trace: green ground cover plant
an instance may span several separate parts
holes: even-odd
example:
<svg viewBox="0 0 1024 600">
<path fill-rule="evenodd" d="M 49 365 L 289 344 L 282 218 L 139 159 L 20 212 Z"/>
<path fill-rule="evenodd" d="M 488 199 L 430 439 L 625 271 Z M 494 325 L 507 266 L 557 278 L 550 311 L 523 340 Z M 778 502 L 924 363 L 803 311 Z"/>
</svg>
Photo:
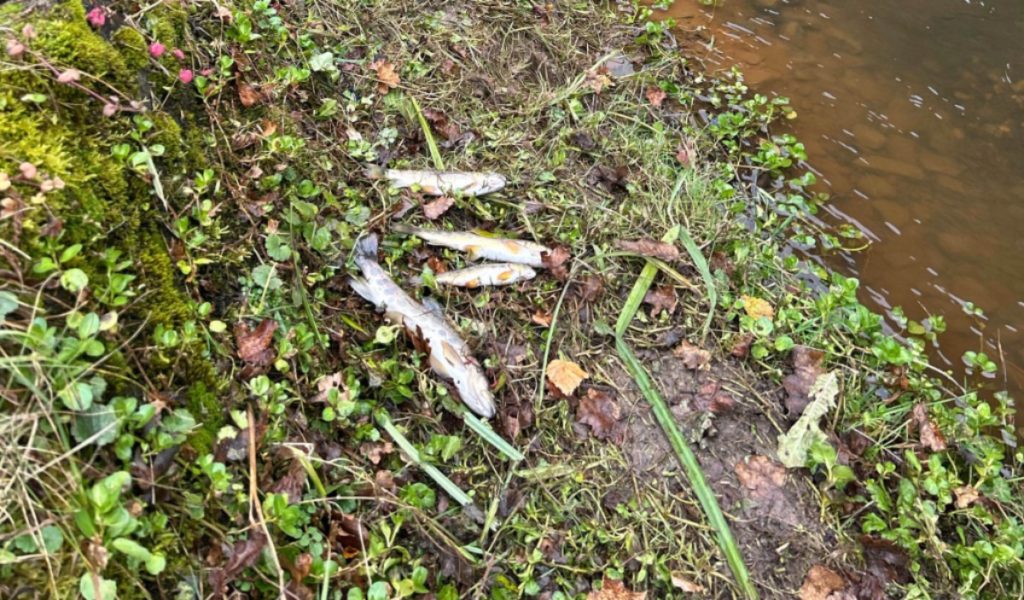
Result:
<svg viewBox="0 0 1024 600">
<path fill-rule="evenodd" d="M 1013 437 L 1013 401 L 973 387 L 929 365 L 926 350 L 943 328 L 942 319 L 885 321 L 857 301 L 857 281 L 826 271 L 813 257 L 864 242 L 850 231 L 827 231 L 808 218 L 820 203 L 801 143 L 783 130 L 789 102 L 750 91 L 739 73 L 712 79 L 690 63 L 666 24 L 634 4 L 495 2 L 180 2 L 86 4 L 70 1 L 0 5 L 0 386 L 0 595 L 5 597 L 202 598 L 238 594 L 254 598 L 487 598 L 738 597 L 754 586 L 762 597 L 810 596 L 824 567 L 833 592 L 859 597 L 1019 597 L 1024 591 L 1021 454 Z M 783 434 L 800 413 L 799 393 L 824 372 L 836 373 L 841 391 L 804 468 L 781 472 L 804 496 L 800 522 L 830 537 L 831 543 L 767 553 L 744 528 L 736 536 L 751 582 L 736 581 L 737 559 L 720 551 L 715 528 L 674 462 L 641 470 L 629 440 L 648 430 L 660 436 L 615 349 L 619 343 L 637 353 L 672 412 L 686 404 L 656 368 L 683 340 L 750 383 L 737 402 Z M 467 413 L 449 388 L 430 374 L 426 356 L 346 286 L 354 242 L 370 230 L 382 234 L 381 264 L 417 296 L 433 298 L 472 345 L 498 397 L 499 415 L 487 424 Z M 439 289 L 431 275 L 466 264 L 465 257 L 390 230 L 398 222 L 455 230 L 476 229 L 539 241 L 557 249 L 563 261 L 526 285 L 470 291 Z M 447 212 L 429 219 L 423 194 L 393 189 L 373 173 L 382 167 L 501 171 L 511 184 L 494 196 L 453 198 Z M 710 412 L 681 426 L 731 527 L 750 527 L 732 474 L 713 471 L 715 438 L 729 435 L 730 414 Z M 589 377 L 568 395 L 546 383 L 553 360 L 573 362 Z M 654 279 L 642 311 L 615 328 L 630 289 L 644 268 Z M 653 242 L 675 225 L 687 234 L 678 245 Z M 995 363 L 981 354 L 968 358 L 982 372 Z M 768 523 L 774 535 L 800 528 Z"/>
</svg>

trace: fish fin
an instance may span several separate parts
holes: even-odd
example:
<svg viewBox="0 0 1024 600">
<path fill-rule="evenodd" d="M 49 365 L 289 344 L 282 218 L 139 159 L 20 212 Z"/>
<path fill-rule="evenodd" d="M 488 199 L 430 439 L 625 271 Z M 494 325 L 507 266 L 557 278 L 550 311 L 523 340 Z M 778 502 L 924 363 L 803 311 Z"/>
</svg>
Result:
<svg viewBox="0 0 1024 600">
<path fill-rule="evenodd" d="M 453 365 L 458 365 L 465 364 L 465 360 L 462 356 L 449 342 L 442 340 L 441 345 L 442 351 L 446 360 Z"/>
<path fill-rule="evenodd" d="M 358 255 L 375 259 L 378 251 L 378 236 L 375 234 L 369 234 L 360 239 L 355 246 L 355 253 Z"/>
<path fill-rule="evenodd" d="M 512 278 L 514 274 L 513 270 L 509 269 L 500 273 L 496 278 L 501 281 L 506 281 Z"/>
<path fill-rule="evenodd" d="M 376 301 L 371 287 L 365 279 L 357 277 L 350 277 L 348 281 L 350 286 L 358 295 L 376 305 Z"/>
<path fill-rule="evenodd" d="M 470 260 L 474 261 L 479 259 L 480 247 L 475 245 L 468 245 L 465 249 Z"/>
</svg>

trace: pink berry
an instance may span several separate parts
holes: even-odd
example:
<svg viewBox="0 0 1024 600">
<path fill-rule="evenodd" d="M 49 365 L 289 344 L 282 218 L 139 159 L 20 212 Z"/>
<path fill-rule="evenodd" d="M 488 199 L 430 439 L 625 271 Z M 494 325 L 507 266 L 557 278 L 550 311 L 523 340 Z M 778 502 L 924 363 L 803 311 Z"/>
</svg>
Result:
<svg viewBox="0 0 1024 600">
<path fill-rule="evenodd" d="M 191 83 L 193 79 L 193 72 L 189 69 L 180 69 L 178 76 L 181 82 L 185 84 Z"/>
<path fill-rule="evenodd" d="M 158 42 L 154 42 L 150 44 L 148 50 L 152 57 L 158 58 L 164 54 L 166 47 L 162 43 Z"/>
</svg>

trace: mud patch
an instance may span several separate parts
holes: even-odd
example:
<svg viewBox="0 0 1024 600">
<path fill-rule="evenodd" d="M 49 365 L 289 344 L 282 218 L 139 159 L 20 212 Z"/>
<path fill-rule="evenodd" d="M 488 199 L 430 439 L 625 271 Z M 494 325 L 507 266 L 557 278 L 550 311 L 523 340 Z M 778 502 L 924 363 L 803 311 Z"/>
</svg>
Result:
<svg viewBox="0 0 1024 600">
<path fill-rule="evenodd" d="M 685 357 L 665 351 L 648 351 L 640 356 L 664 396 L 696 455 L 726 514 L 749 569 L 764 597 L 795 597 L 811 567 L 827 561 L 838 540 L 817 517 L 821 511 L 812 483 L 802 471 L 787 471 L 775 458 L 776 437 L 787 424 L 778 407 L 782 407 L 782 391 L 768 386 L 737 360 L 713 360 L 696 369 L 687 368 Z M 624 427 L 622 449 L 630 467 L 639 478 L 674 477 L 673 490 L 690 496 L 688 483 L 647 403 L 626 372 L 620 368 L 611 374 L 620 390 Z M 718 568 L 728 577 L 724 561 Z"/>
</svg>

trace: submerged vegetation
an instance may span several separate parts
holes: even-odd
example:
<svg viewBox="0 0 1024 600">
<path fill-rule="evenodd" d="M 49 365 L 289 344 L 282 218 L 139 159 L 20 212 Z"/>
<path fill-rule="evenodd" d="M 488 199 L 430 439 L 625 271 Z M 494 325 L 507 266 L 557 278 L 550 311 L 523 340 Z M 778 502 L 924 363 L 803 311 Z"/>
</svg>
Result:
<svg viewBox="0 0 1024 600">
<path fill-rule="evenodd" d="M 640 6 L 512 2 L 182 2 L 83 4 L 69 1 L 0 5 L 0 274 L 0 597 L 123 598 L 227 596 L 317 598 L 575 598 L 744 596 L 729 567 L 741 559 L 761 597 L 1018 597 L 1024 593 L 1024 508 L 1010 399 L 986 400 L 928 364 L 925 348 L 943 328 L 941 319 L 886 324 L 857 301 L 857 281 L 823 270 L 809 256 L 856 239 L 814 227 L 814 176 L 799 169 L 804 147 L 772 124 L 793 114 L 786 101 L 750 92 L 739 74 L 715 81 L 690 68 L 667 29 Z M 347 287 L 356 239 L 370 231 L 382 234 L 381 263 L 401 285 L 439 303 L 470 344 L 492 384 L 499 412 L 489 426 L 464 410 L 450 389 L 430 374 L 427 358 Z M 557 267 L 515 286 L 466 290 L 437 287 L 434 274 L 466 264 L 460 253 L 428 247 L 392 227 L 398 223 L 489 232 L 544 242 L 565 256 Z M 680 426 L 737 537 L 739 557 L 722 553 L 696 495 L 663 443 L 643 400 L 654 382 Z M 433 200 L 370 175 L 378 166 L 495 171 L 510 183 L 494 195 Z M 810 438 L 805 467 L 787 470 L 774 459 L 777 440 L 814 400 L 813 384 L 827 372 L 841 381 L 837 404 Z M 636 318 L 614 326 L 633 284 L 643 269 L 655 279 Z M 572 385 L 550 378 L 554 365 L 574 367 Z M 640 362 L 653 379 L 638 388 L 630 374 Z M 677 226 L 683 246 L 654 242 Z M 615 355 L 623 346 L 640 357 L 628 365 Z"/>
</svg>

